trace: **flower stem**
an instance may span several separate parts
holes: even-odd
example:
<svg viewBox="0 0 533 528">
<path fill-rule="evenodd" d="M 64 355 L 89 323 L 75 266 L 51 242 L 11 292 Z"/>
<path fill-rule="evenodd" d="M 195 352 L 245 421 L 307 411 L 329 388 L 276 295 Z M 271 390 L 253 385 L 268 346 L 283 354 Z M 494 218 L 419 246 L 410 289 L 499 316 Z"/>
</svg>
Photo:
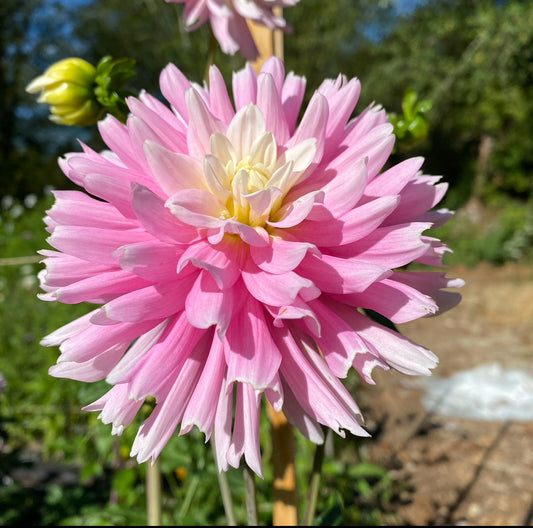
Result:
<svg viewBox="0 0 533 528">
<path fill-rule="evenodd" d="M 228 526 L 237 526 L 231 492 L 228 481 L 226 472 L 222 471 L 219 471 L 217 467 L 217 474 L 226 517 Z M 216 454 L 215 446 L 213 441 L 211 441 L 213 455 L 215 462 L 215 466 L 217 466 Z"/>
<path fill-rule="evenodd" d="M 268 413 L 272 426 L 272 456 L 274 479 L 273 497 L 274 501 L 273 514 L 273 526 L 296 526 L 298 522 L 298 498 L 296 486 L 295 451 L 295 441 L 292 427 L 282 412 L 277 412 L 268 404 Z"/>
<path fill-rule="evenodd" d="M 303 522 L 304 527 L 312 525 L 316 510 L 319 489 L 321 476 L 321 472 L 324 458 L 326 441 L 326 436 L 323 443 L 316 446 L 308 493 L 308 497 Z"/>
<path fill-rule="evenodd" d="M 204 77 L 205 81 L 209 84 L 209 71 L 211 66 L 215 64 L 216 56 L 218 47 L 218 43 L 214 34 L 210 29 L 209 47 L 208 52 L 208 58 L 206 66 L 204 73 Z"/>
<path fill-rule="evenodd" d="M 155 460 L 153 463 L 149 460 L 146 464 L 146 479 L 147 501 L 147 510 L 148 526 L 161 526 L 161 477 L 159 460 Z"/>
<path fill-rule="evenodd" d="M 246 463 L 244 470 L 244 475 L 246 495 L 246 506 L 248 522 L 248 526 L 258 526 L 258 519 L 257 500 L 256 493 L 255 476 L 254 472 L 253 472 Z"/>
</svg>

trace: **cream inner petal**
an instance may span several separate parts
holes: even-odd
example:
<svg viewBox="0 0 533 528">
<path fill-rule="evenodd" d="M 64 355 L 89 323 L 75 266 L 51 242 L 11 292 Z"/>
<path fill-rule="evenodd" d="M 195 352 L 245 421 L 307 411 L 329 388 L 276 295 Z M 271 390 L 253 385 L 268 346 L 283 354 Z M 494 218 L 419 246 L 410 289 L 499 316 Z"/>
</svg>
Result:
<svg viewBox="0 0 533 528">
<path fill-rule="evenodd" d="M 236 114 L 229 127 L 227 136 L 219 133 L 212 134 L 210 142 L 211 153 L 206 156 L 204 162 L 204 176 L 209 190 L 225 205 L 224 218 L 233 218 L 240 222 L 254 227 L 266 225 L 266 221 L 279 210 L 283 203 L 283 199 L 312 161 L 316 151 L 316 140 L 308 139 L 278 155 L 278 146 L 274 135 L 266 130 L 265 119 L 259 108 L 251 103 Z"/>
</svg>

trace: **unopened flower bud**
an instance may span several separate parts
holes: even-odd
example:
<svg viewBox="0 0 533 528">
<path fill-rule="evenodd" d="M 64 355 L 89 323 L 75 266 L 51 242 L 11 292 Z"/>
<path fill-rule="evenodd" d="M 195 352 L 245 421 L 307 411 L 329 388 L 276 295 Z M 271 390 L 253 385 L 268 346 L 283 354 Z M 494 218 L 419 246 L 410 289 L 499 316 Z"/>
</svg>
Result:
<svg viewBox="0 0 533 528">
<path fill-rule="evenodd" d="M 36 78 L 25 88 L 28 93 L 40 93 L 37 102 L 50 104 L 50 119 L 58 124 L 86 126 L 96 123 L 103 114 L 104 109 L 97 100 L 94 92 L 96 73 L 96 68 L 85 60 L 78 58 L 66 58 L 50 66 L 43 74 Z"/>
</svg>

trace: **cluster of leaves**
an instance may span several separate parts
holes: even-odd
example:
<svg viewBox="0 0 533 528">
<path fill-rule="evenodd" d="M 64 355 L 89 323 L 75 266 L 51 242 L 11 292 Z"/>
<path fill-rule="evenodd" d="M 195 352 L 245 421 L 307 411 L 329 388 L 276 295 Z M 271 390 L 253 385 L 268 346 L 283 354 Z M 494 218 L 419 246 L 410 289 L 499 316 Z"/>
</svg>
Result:
<svg viewBox="0 0 533 528">
<path fill-rule="evenodd" d="M 95 86 L 94 93 L 98 102 L 104 107 L 107 112 L 117 117 L 120 121 L 125 122 L 128 112 L 128 108 L 125 101 L 125 97 L 132 94 L 124 92 L 122 88 L 126 84 L 128 80 L 135 76 L 135 60 L 130 58 L 113 59 L 110 55 L 105 55 L 98 63 L 96 67 Z"/>
<path fill-rule="evenodd" d="M 403 149 L 409 149 L 426 139 L 429 131 L 429 122 L 425 115 L 432 108 L 432 102 L 429 100 L 418 101 L 418 96 L 414 89 L 408 89 L 405 93 L 402 100 L 402 114 L 400 115 L 394 112 L 390 112 L 388 116 L 391 123 L 394 127 L 394 132 Z"/>
</svg>

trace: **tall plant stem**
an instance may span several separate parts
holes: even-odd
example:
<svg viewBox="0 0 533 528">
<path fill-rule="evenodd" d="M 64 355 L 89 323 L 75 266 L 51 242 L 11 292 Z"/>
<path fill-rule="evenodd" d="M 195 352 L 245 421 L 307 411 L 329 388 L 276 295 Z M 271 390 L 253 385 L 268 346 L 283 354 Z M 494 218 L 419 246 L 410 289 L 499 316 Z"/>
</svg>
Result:
<svg viewBox="0 0 533 528">
<path fill-rule="evenodd" d="M 293 429 L 282 412 L 276 412 L 269 403 L 267 409 L 272 428 L 272 457 L 274 478 L 273 491 L 273 526 L 296 526 L 298 522 L 298 496 L 296 482 L 295 451 L 295 441 Z"/>
<path fill-rule="evenodd" d="M 254 472 L 253 472 L 246 463 L 244 470 L 244 475 L 246 495 L 246 507 L 248 522 L 248 526 L 258 526 L 258 516 L 257 501 L 255 480 L 255 476 Z"/>
<path fill-rule="evenodd" d="M 146 485 L 147 507 L 147 514 L 148 526 L 161 526 L 161 476 L 159 460 L 157 460 L 152 464 L 150 460 L 146 462 Z"/>
<path fill-rule="evenodd" d="M 206 66 L 204 73 L 204 79 L 209 86 L 209 71 L 211 66 L 215 64 L 218 47 L 218 43 L 211 29 L 210 31 L 209 46 L 208 54 L 208 58 Z"/>
<path fill-rule="evenodd" d="M 228 481 L 226 472 L 217 470 L 219 485 L 220 489 L 227 522 L 228 526 L 237 526 L 231 492 Z M 218 469 L 216 453 L 216 449 L 212 438 L 211 443 L 213 455 L 215 461 L 215 465 Z"/>
<path fill-rule="evenodd" d="M 317 445 L 313 461 L 313 464 L 308 493 L 308 497 L 303 521 L 303 526 L 310 526 L 313 524 L 313 520 L 315 516 L 316 508 L 321 476 L 322 467 L 324 458 L 327 433 L 322 444 Z"/>
</svg>

